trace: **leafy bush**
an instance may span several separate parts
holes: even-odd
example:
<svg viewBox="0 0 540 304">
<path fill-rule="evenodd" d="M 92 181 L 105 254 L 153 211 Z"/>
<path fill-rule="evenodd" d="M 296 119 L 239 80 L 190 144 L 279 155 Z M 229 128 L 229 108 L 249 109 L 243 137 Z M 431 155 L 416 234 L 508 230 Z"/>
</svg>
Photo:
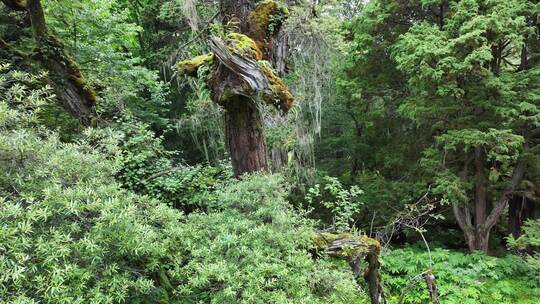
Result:
<svg viewBox="0 0 540 304">
<path fill-rule="evenodd" d="M 20 112 L 7 107 L 4 100 L 0 104 L 0 235 L 0 297 L 4 303 L 135 303 L 146 298 L 155 303 L 166 294 L 161 286 L 162 282 L 156 279 L 163 270 L 170 268 L 177 261 L 180 243 L 175 237 L 182 216 L 179 212 L 148 198 L 137 196 L 122 190 L 112 174 L 119 164 L 115 161 L 106 159 L 89 145 L 62 143 L 56 134 L 32 129 L 21 129 L 22 122 L 13 124 L 13 119 L 24 115 L 12 115 Z"/>
<path fill-rule="evenodd" d="M 362 205 L 362 202 L 358 201 L 357 197 L 364 193 L 358 186 L 354 185 L 347 189 L 343 186 L 339 180 L 335 177 L 323 176 L 324 184 L 322 192 L 320 184 L 316 184 L 311 188 L 309 188 L 306 197 L 307 202 L 312 206 L 315 202 L 329 210 L 332 215 L 333 224 L 336 231 L 349 231 L 351 228 L 351 223 Z"/>
<path fill-rule="evenodd" d="M 238 182 L 233 182 L 218 191 L 216 203 L 210 207 L 208 214 L 196 213 L 189 215 L 182 233 L 184 244 L 181 255 L 191 257 L 183 267 L 172 276 L 175 280 L 186 282 L 177 290 L 192 303 L 363 303 L 366 299 L 356 286 L 348 265 L 331 263 L 325 260 L 314 261 L 307 251 L 312 229 L 311 225 L 293 210 L 285 200 L 282 181 L 278 176 L 266 176 L 260 175 Z"/>
<path fill-rule="evenodd" d="M 540 219 L 535 220 L 527 220 L 522 227 L 523 234 L 515 240 L 511 234 L 507 239 L 509 247 L 515 249 L 522 250 L 520 251 L 526 250 L 529 252 L 525 254 L 525 259 L 531 268 L 532 276 L 540 286 L 540 253 L 538 249 L 540 246 Z"/>
<path fill-rule="evenodd" d="M 206 202 L 207 212 L 194 212 L 187 216 L 159 201 L 123 189 L 114 177 L 125 164 L 127 154 L 137 159 L 136 153 L 123 151 L 116 145 L 123 138 L 111 130 L 88 130 L 85 137 L 75 143 L 63 143 L 57 134 L 39 126 L 32 113 L 39 110 L 39 94 L 28 92 L 21 102 L 13 102 L 0 94 L 0 299 L 6 303 L 255 303 L 365 303 L 365 295 L 358 288 L 347 265 L 331 263 L 323 259 L 314 260 L 308 252 L 310 224 L 288 205 L 281 179 L 276 176 L 255 176 L 221 185 L 214 192 L 214 198 Z"/>
<path fill-rule="evenodd" d="M 116 176 L 126 188 L 148 195 L 172 206 L 189 211 L 196 209 L 204 209 L 209 201 L 213 200 L 213 194 L 218 184 L 232 178 L 232 169 L 228 166 L 221 163 L 217 166 L 201 165 L 190 166 L 175 160 L 176 156 L 174 152 L 163 149 L 161 137 L 155 137 L 154 133 L 149 130 L 146 124 L 131 120 L 127 120 L 119 125 L 121 137 L 118 143 L 122 150 L 122 164 Z"/>
<path fill-rule="evenodd" d="M 462 304 L 495 303 L 540 303 L 540 283 L 533 281 L 534 276 L 522 258 L 515 256 L 508 256 L 500 258 L 487 256 L 481 253 L 468 254 L 444 249 L 436 249 L 431 252 L 433 261 L 433 272 L 436 277 L 436 284 L 439 290 L 441 303 L 458 303 Z M 383 257 L 383 280 L 386 284 L 392 301 L 396 300 L 404 293 L 403 303 L 426 303 L 430 300 L 425 282 L 421 278 L 415 281 L 411 279 L 428 269 L 429 263 L 429 255 L 425 250 L 414 247 L 409 247 L 386 252 Z"/>
</svg>

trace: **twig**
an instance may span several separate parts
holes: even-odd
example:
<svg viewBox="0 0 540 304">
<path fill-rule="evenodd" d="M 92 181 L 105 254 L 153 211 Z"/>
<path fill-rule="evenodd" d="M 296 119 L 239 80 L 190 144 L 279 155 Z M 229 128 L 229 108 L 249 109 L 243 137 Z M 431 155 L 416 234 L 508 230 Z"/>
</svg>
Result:
<svg viewBox="0 0 540 304">
<path fill-rule="evenodd" d="M 370 232 L 369 236 L 372 237 L 373 225 L 374 220 L 376 215 L 376 211 L 374 211 L 373 216 L 371 220 L 370 227 Z"/>
</svg>

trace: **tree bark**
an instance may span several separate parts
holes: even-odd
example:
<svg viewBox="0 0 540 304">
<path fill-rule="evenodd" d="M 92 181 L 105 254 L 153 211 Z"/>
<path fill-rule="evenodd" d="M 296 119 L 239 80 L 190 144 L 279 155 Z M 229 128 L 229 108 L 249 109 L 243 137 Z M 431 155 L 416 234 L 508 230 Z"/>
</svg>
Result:
<svg viewBox="0 0 540 304">
<path fill-rule="evenodd" d="M 250 79 L 241 73 L 250 69 L 243 68 L 237 71 L 234 68 L 236 63 L 252 64 L 250 60 L 236 60 L 227 66 L 227 62 L 236 58 L 226 58 L 226 52 L 219 52 L 220 45 L 216 41 L 212 45 L 214 54 L 222 65 L 217 67 L 210 80 L 209 85 L 212 92 L 212 98 L 225 109 L 225 125 L 227 141 L 235 176 L 238 177 L 245 173 L 268 170 L 266 145 L 263 130 L 263 121 L 255 100 L 258 96 L 248 96 L 243 88 Z M 256 40 L 261 33 L 256 31 L 261 30 L 256 24 L 250 24 L 250 15 L 256 9 L 257 1 L 251 0 L 221 0 L 220 5 L 222 20 L 226 27 L 251 38 L 260 46 L 265 46 L 265 41 Z M 260 47 L 266 57 L 262 59 L 269 60 L 271 52 L 264 52 L 266 48 Z M 266 80 L 264 74 L 262 80 Z"/>
<path fill-rule="evenodd" d="M 475 148 L 475 157 L 474 159 L 475 169 L 475 226 L 478 227 L 485 222 L 487 215 L 487 197 L 486 193 L 487 181 L 485 176 L 484 167 L 484 162 L 485 160 L 484 153 L 481 146 Z"/>
<path fill-rule="evenodd" d="M 30 17 L 32 32 L 37 46 L 37 52 L 31 58 L 35 60 L 44 68 L 49 71 L 50 76 L 45 80 L 53 88 L 64 109 L 77 118 L 78 118 L 82 125 L 87 126 L 91 125 L 96 115 L 95 108 L 96 98 L 94 90 L 88 86 L 79 68 L 75 62 L 65 51 L 64 45 L 57 39 L 49 34 L 48 31 L 42 6 L 40 0 L 2 0 L 2 2 L 12 9 L 20 10 L 25 9 Z"/>
<path fill-rule="evenodd" d="M 226 111 L 225 116 L 226 136 L 231 158 L 233 168 L 235 176 L 238 177 L 246 173 L 257 171 L 267 171 L 266 147 L 264 137 L 261 117 L 253 101 L 244 96 L 236 95 L 230 99 L 225 107 Z"/>
<path fill-rule="evenodd" d="M 39 47 L 42 47 L 44 43 L 46 43 L 48 39 L 48 34 L 47 27 L 44 14 L 43 9 L 41 5 L 40 0 L 28 0 L 26 7 L 29 14 L 32 26 L 32 30 L 36 41 Z"/>
</svg>

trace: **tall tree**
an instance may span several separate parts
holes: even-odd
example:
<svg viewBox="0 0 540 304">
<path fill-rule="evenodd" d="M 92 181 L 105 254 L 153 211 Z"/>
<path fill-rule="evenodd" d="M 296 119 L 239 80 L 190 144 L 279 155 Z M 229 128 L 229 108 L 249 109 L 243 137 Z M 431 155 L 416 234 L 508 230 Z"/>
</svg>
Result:
<svg viewBox="0 0 540 304">
<path fill-rule="evenodd" d="M 269 62 L 272 57 L 272 48 L 269 44 L 273 35 L 277 34 L 283 20 L 288 15 L 288 10 L 274 1 L 264 1 L 260 2 L 243 0 L 239 1 L 222 0 L 220 6 L 223 24 L 230 31 L 225 34 L 225 41 L 216 37 L 211 38 L 210 45 L 213 53 L 208 55 L 181 62 L 177 65 L 181 73 L 192 74 L 202 65 L 206 64 L 211 66 L 211 71 L 208 77 L 207 82 L 212 94 L 212 100 L 225 108 L 225 129 L 227 142 L 235 176 L 240 176 L 245 173 L 267 170 L 267 152 L 263 130 L 263 124 L 259 107 L 262 101 L 272 104 L 281 110 L 286 111 L 292 106 L 293 98 L 283 82 L 272 68 Z"/>
<path fill-rule="evenodd" d="M 512 195 L 518 188 L 532 162 L 538 161 L 538 153 L 534 153 L 538 135 L 540 107 L 538 96 L 540 79 L 537 59 L 538 29 L 536 4 L 532 1 L 517 0 L 501 1 L 468 0 L 464 1 L 451 1 L 449 8 L 436 23 L 426 22 L 415 25 L 404 35 L 394 47 L 394 56 L 400 70 L 408 75 L 409 96 L 400 106 L 401 113 L 419 125 L 430 127 L 434 140 L 432 147 L 424 150 L 423 165 L 434 177 L 435 190 L 452 204 L 456 220 L 463 231 L 470 250 L 488 251 L 490 231 L 498 222 Z"/>
</svg>

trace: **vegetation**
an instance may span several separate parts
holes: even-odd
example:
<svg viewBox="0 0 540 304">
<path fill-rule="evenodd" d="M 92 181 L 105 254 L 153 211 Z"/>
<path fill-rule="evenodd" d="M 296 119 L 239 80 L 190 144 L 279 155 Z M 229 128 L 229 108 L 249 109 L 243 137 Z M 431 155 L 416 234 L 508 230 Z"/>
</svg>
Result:
<svg viewBox="0 0 540 304">
<path fill-rule="evenodd" d="M 391 0 L 265 1 L 145 0 L 47 0 L 1 0 L 0 11 L 0 303 L 375 303 L 540 303 L 540 2 L 529 0 Z"/>
</svg>

